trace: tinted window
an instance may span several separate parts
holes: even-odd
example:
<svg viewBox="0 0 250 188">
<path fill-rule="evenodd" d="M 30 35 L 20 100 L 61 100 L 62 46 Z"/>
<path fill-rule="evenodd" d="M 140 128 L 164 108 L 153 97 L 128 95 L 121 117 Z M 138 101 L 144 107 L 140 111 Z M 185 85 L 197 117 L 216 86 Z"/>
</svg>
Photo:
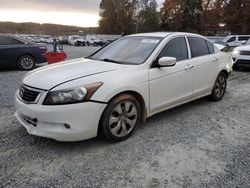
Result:
<svg viewBox="0 0 250 188">
<path fill-rule="evenodd" d="M 236 39 L 236 37 L 232 37 L 228 40 L 226 41 L 228 42 L 234 42 Z"/>
<path fill-rule="evenodd" d="M 11 38 L 12 45 L 13 44 L 25 44 L 23 42 L 13 38 Z"/>
<path fill-rule="evenodd" d="M 197 57 L 210 54 L 207 43 L 207 41 L 203 39 L 195 37 L 188 37 L 188 39 L 191 51 L 192 57 Z"/>
<path fill-rule="evenodd" d="M 12 44 L 12 42 L 11 38 L 3 36 L 0 36 L 0 45 L 8 45 Z"/>
<path fill-rule="evenodd" d="M 21 44 L 25 44 L 23 42 L 13 38 L 4 36 L 0 36 L 0 45 L 12 45 Z"/>
<path fill-rule="evenodd" d="M 179 37 L 181 38 L 176 38 L 169 41 L 163 49 L 158 57 L 159 60 L 162 57 L 172 57 L 176 58 L 177 61 L 179 61 L 183 60 L 188 59 L 188 53 L 186 41 L 184 37 Z"/>
<path fill-rule="evenodd" d="M 215 53 L 214 46 L 213 44 L 207 41 L 206 40 L 209 51 L 210 55 L 211 54 Z"/>
<path fill-rule="evenodd" d="M 239 37 L 239 41 L 248 41 L 250 37 Z"/>
</svg>

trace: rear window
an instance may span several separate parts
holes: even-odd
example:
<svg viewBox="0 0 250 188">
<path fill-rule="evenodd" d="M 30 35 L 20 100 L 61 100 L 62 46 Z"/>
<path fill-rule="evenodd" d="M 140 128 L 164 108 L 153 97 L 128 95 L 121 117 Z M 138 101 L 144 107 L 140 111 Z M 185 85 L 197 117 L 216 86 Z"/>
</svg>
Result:
<svg viewBox="0 0 250 188">
<path fill-rule="evenodd" d="M 8 45 L 12 44 L 12 40 L 8 37 L 2 36 L 0 36 L 0 45 Z"/>
<path fill-rule="evenodd" d="M 209 51 L 210 54 L 216 53 L 215 52 L 214 46 L 211 42 L 207 41 L 206 40 Z"/>
<path fill-rule="evenodd" d="M 13 38 L 5 36 L 0 36 L 0 45 L 11 45 L 24 44 L 23 42 Z"/>
<path fill-rule="evenodd" d="M 210 52 L 208 48 L 207 41 L 203 39 L 195 37 L 188 37 L 188 39 L 191 51 L 192 57 L 197 57 L 206 55 L 210 54 Z M 213 51 L 212 48 L 211 51 Z"/>
<path fill-rule="evenodd" d="M 248 41 L 250 37 L 242 36 L 243 37 L 239 37 L 239 41 Z"/>
<path fill-rule="evenodd" d="M 25 43 L 21 41 L 14 38 L 11 38 L 11 41 L 13 45 L 18 44 L 23 44 Z"/>
</svg>

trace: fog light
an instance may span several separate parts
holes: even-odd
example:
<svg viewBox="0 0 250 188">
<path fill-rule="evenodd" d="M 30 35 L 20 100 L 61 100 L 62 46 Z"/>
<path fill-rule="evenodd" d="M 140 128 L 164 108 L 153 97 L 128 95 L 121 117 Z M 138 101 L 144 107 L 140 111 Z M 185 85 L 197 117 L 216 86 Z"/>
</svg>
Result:
<svg viewBox="0 0 250 188">
<path fill-rule="evenodd" d="M 65 126 L 65 128 L 70 129 L 72 127 L 68 124 L 64 124 Z"/>
</svg>

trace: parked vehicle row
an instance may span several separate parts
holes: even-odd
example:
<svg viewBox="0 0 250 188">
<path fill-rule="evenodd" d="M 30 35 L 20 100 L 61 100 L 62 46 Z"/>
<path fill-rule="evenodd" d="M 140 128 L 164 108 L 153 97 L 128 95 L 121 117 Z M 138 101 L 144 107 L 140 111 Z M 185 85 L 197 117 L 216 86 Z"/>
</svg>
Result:
<svg viewBox="0 0 250 188">
<path fill-rule="evenodd" d="M 86 58 L 73 60 L 56 65 L 49 65 L 33 71 L 26 75 L 19 90 L 16 95 L 16 116 L 19 121 L 27 130 L 29 134 L 50 138 L 61 141 L 76 141 L 96 137 L 100 130 L 108 140 L 116 142 L 125 140 L 131 135 L 139 124 L 144 122 L 146 118 L 163 111 L 208 95 L 212 101 L 218 101 L 222 99 L 225 93 L 227 85 L 227 79 L 232 70 L 232 60 L 229 54 L 218 50 L 210 41 L 200 35 L 185 33 L 173 33 L 162 32 L 156 33 L 138 34 L 122 37 Z"/>
<path fill-rule="evenodd" d="M 84 37 L 77 35 L 73 35 L 68 37 L 68 44 L 75 46 L 104 46 L 111 42 L 111 40 L 101 40 L 96 38 Z"/>
<path fill-rule="evenodd" d="M 53 37 L 49 35 L 16 35 L 16 37 L 25 39 L 35 43 L 40 43 L 53 44 L 54 41 L 58 39 L 62 44 L 68 44 L 74 46 L 103 46 L 111 42 L 112 40 L 102 40 L 92 36 L 93 37 L 87 36 L 74 35 L 66 36 L 61 36 Z"/>
</svg>

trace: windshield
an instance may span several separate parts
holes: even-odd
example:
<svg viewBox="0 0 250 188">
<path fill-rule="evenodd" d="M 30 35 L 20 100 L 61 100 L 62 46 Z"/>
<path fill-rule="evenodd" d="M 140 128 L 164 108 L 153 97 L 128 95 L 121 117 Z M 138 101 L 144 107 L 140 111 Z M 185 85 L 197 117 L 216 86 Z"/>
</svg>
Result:
<svg viewBox="0 0 250 188">
<path fill-rule="evenodd" d="M 127 64 L 140 64 L 144 63 L 158 45 L 162 39 L 163 38 L 157 37 L 124 37 L 115 41 L 109 45 L 105 47 L 96 53 L 89 57 L 91 59 L 99 60 L 116 63 Z"/>
</svg>

